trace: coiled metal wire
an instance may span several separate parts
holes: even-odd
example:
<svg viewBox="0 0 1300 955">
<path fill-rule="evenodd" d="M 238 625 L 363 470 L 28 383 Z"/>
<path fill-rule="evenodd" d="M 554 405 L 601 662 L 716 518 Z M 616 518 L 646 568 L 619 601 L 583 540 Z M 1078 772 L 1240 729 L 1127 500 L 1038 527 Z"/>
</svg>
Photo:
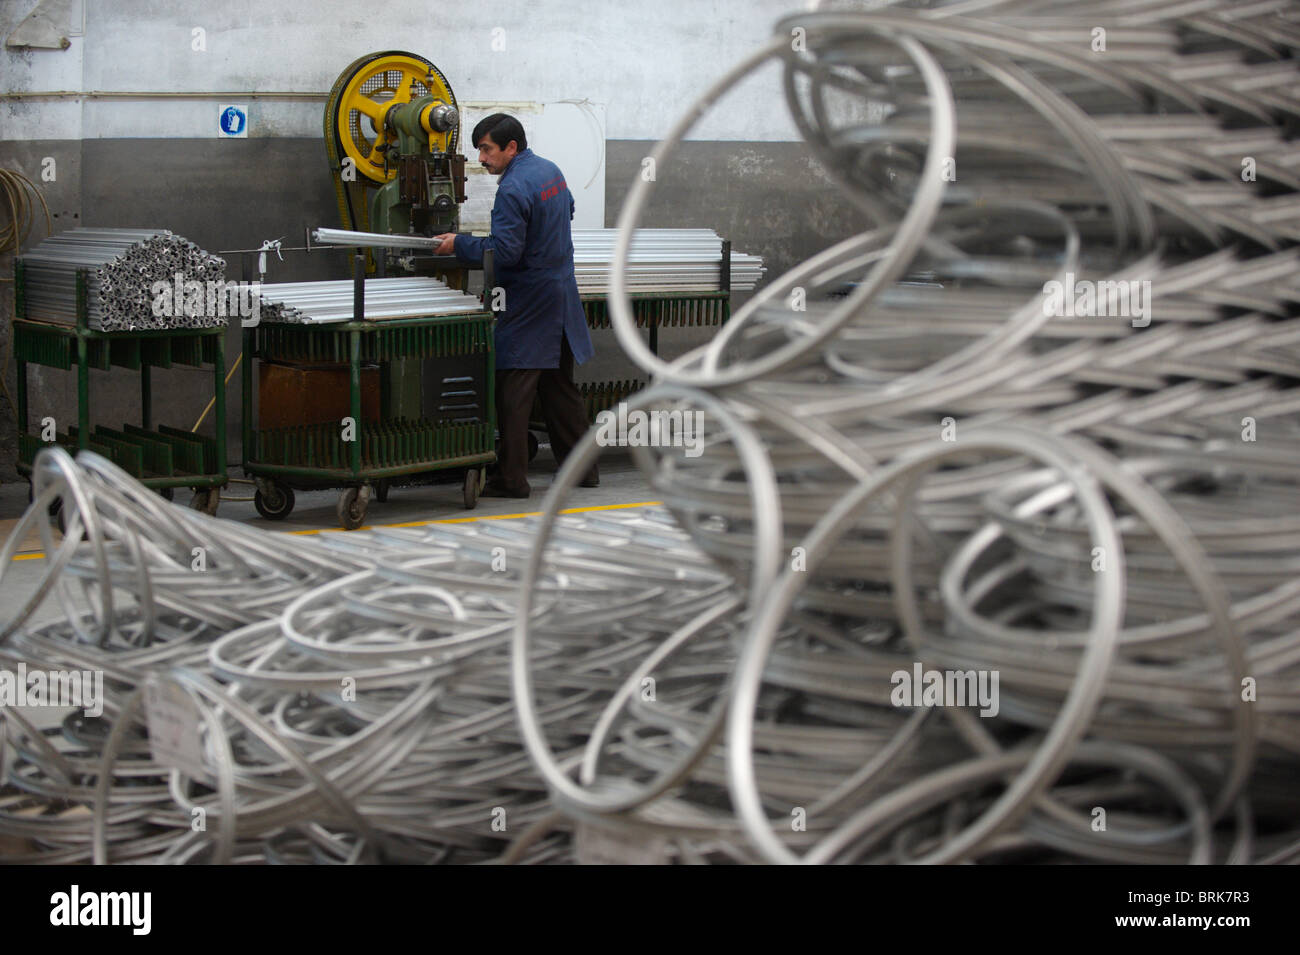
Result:
<svg viewBox="0 0 1300 955">
<path fill-rule="evenodd" d="M 610 308 L 622 347 L 656 380 L 626 401 L 628 412 L 700 414 L 702 454 L 675 443 L 629 449 L 663 507 L 561 516 L 565 499 L 601 451 L 594 432 L 566 459 L 538 517 L 304 538 L 264 534 L 164 504 L 95 456 L 42 453 L 30 522 L 61 496 L 70 534 L 46 541 L 45 590 L 68 590 L 64 621 L 31 628 L 32 598 L 0 629 L 0 661 L 103 668 L 111 691 L 103 722 L 71 717 L 57 733 L 15 714 L 8 724 L 0 832 L 31 841 L 30 861 L 362 861 L 983 862 L 1262 863 L 1300 860 L 1300 424 L 1296 150 L 1282 126 L 1295 120 L 1300 21 L 1287 3 L 965 2 L 946 5 L 822 4 L 777 23 L 773 40 L 716 82 L 653 153 L 661 164 L 716 100 L 761 64 L 778 59 L 794 123 L 868 226 L 760 289 L 710 343 L 670 363 L 651 354 L 638 337 L 624 276 L 630 241 L 654 184 L 638 179 L 620 218 Z M 148 680 L 177 682 L 198 713 L 204 773 L 156 765 L 142 724 Z M 997 674 L 996 710 L 895 698 L 896 674 L 914 669 Z M 1150 283 L 1141 314 L 1049 315 L 1043 288 L 1051 281 Z M 206 548 L 206 572 L 193 571 L 193 547 Z"/>
<path fill-rule="evenodd" d="M 517 583 L 533 536 L 527 526 L 490 522 L 312 538 L 262 532 L 172 506 L 91 452 L 73 460 L 57 447 L 41 453 L 34 479 L 35 500 L 1 556 L 8 571 L 18 542 L 35 522 L 44 536 L 46 571 L 30 600 L 8 604 L 0 635 L 0 668 L 96 669 L 105 675 L 104 717 L 95 719 L 74 710 L 58 726 L 39 726 L 23 711 L 5 709 L 0 833 L 31 843 L 10 861 L 408 862 L 485 861 L 498 857 L 514 837 L 550 812 L 543 787 L 518 739 L 509 681 L 509 636 L 515 615 Z M 673 620 L 727 599 L 732 584 L 662 512 L 571 516 L 557 540 L 566 552 L 536 589 L 541 606 L 555 611 L 537 638 L 566 656 L 567 671 L 541 680 L 542 719 L 562 727 L 612 686 L 617 665 L 645 653 L 664 635 L 660 614 Z M 155 761 L 148 740 L 145 695 L 151 679 L 177 682 L 191 700 L 204 737 L 206 771 L 197 776 Z M 32 612 L 47 595 L 64 600 L 64 618 L 41 626 L 28 625 Z M 532 847 L 528 861 L 564 858 L 569 840 L 561 833 Z M 67 536 L 59 543 L 41 516 L 56 497 L 66 509 Z M 623 629 L 620 641 L 594 637 L 575 661 L 571 632 Z"/>
<path fill-rule="evenodd" d="M 823 5 L 779 22 L 773 41 L 714 83 L 652 154 L 662 164 L 718 98 L 762 63 L 779 59 L 795 125 L 872 226 L 771 282 L 707 345 L 670 363 L 650 354 L 636 334 L 622 268 L 653 182 L 636 181 L 620 218 L 611 310 L 621 345 L 659 384 L 632 399 L 638 409 L 701 412 L 712 428 L 704 454 L 634 451 L 675 518 L 743 587 L 728 629 L 742 628 L 723 707 L 631 703 L 574 770 L 563 766 L 527 703 L 536 674 L 526 577 L 515 634 L 514 678 L 526 742 L 562 814 L 644 846 L 658 837 L 698 860 L 701 828 L 744 844 L 764 861 L 931 861 L 1084 858 L 1132 862 L 1283 861 L 1300 849 L 1295 800 L 1300 683 L 1297 365 L 1296 151 L 1277 122 L 1297 114 L 1294 8 L 978 2 L 914 10 L 886 4 Z M 961 706 L 916 711 L 891 705 L 892 674 L 913 667 L 1000 674 L 1000 713 L 988 720 Z M 1146 314 L 1068 317 L 1043 308 L 1048 281 L 1150 283 Z M 567 462 L 547 501 L 542 531 L 596 451 L 592 440 Z M 666 723 L 677 730 L 655 749 L 660 775 L 648 781 L 638 736 Z M 1089 44 L 1099 23 L 1109 25 L 1104 55 Z M 657 659 L 637 672 L 665 678 L 674 668 Z M 718 638 L 713 624 L 682 640 Z M 547 566 L 539 545 L 529 573 Z M 854 747 L 837 753 L 834 730 Z"/>
</svg>

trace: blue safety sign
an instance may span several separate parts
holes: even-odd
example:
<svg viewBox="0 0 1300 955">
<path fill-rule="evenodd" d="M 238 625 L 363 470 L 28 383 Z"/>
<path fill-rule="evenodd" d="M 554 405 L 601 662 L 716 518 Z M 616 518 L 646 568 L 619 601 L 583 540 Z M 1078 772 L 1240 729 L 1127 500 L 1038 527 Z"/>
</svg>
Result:
<svg viewBox="0 0 1300 955">
<path fill-rule="evenodd" d="M 219 107 L 218 121 L 219 127 L 219 136 L 224 137 L 247 138 L 248 116 L 247 106 L 224 104 Z"/>
</svg>

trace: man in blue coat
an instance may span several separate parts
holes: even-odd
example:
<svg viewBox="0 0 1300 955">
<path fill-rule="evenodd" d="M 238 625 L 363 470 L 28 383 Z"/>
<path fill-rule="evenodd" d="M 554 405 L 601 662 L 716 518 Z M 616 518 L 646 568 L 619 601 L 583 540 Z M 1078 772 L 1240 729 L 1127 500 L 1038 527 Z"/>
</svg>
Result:
<svg viewBox="0 0 1300 955">
<path fill-rule="evenodd" d="M 484 249 L 493 249 L 496 286 L 504 292 L 504 302 L 494 301 L 494 290 L 487 290 L 486 299 L 498 312 L 495 329 L 498 430 L 498 474 L 482 490 L 483 495 L 525 498 L 531 493 L 527 479 L 529 418 L 535 397 L 539 399 L 556 461 L 561 464 L 589 426 L 582 398 L 573 380 L 573 365 L 587 361 L 594 353 L 575 279 L 571 227 L 575 203 L 558 166 L 529 150 L 522 125 L 509 114 L 496 113 L 477 123 L 471 138 L 487 171 L 500 177 L 491 219 L 491 234 L 486 237 L 447 233 L 437 253 L 454 254 L 466 265 L 482 266 Z M 595 464 L 580 485 L 594 488 L 599 482 Z"/>
</svg>

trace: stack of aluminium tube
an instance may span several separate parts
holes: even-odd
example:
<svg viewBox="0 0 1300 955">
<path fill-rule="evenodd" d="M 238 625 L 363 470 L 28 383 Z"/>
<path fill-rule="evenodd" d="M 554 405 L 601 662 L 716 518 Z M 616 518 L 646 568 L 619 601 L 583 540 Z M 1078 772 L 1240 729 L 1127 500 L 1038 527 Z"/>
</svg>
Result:
<svg viewBox="0 0 1300 955">
<path fill-rule="evenodd" d="M 711 229 L 638 229 L 634 237 L 623 274 L 629 290 L 635 292 L 681 293 L 717 291 L 721 288 L 722 239 Z M 608 291 L 617 229 L 575 229 L 572 234 L 576 277 L 580 293 L 602 293 Z M 730 290 L 751 291 L 761 281 L 764 270 L 762 257 L 734 250 L 730 254 Z"/>
<path fill-rule="evenodd" d="M 483 311 L 483 306 L 478 298 L 448 287 L 443 281 L 430 277 L 365 279 L 363 320 L 462 314 Z M 354 317 L 354 283 L 348 280 L 263 284 L 259 290 L 261 321 L 321 324 L 351 321 Z"/>
<path fill-rule="evenodd" d="M 104 229 L 78 228 L 50 237 L 21 256 L 25 318 L 75 325 L 77 318 L 77 273 L 85 269 L 87 325 L 92 329 L 108 332 L 184 328 L 206 328 L 226 325 L 232 315 L 240 315 L 238 297 L 232 302 L 224 277 L 225 261 L 170 231 L 153 229 Z"/>
<path fill-rule="evenodd" d="M 28 859 L 202 861 L 1118 862 L 1296 862 L 1300 857 L 1300 368 L 1296 148 L 1281 126 L 1294 120 L 1299 27 L 1289 4 L 982 2 L 945 7 L 827 4 L 777 23 L 772 42 L 722 77 L 653 153 L 661 164 L 716 98 L 768 59 L 782 61 L 794 121 L 867 226 L 757 292 L 710 343 L 670 363 L 651 355 L 638 334 L 623 265 L 652 183 L 635 182 L 620 221 L 609 302 L 620 345 L 653 379 L 618 415 L 654 417 L 654 447 L 622 436 L 662 506 L 559 516 L 599 449 L 595 430 L 568 457 L 537 518 L 296 537 L 262 533 L 166 505 L 95 456 L 48 450 L 38 460 L 33 506 L 0 560 L 5 575 L 18 538 L 61 496 L 70 534 L 47 542 L 43 587 L 68 591 L 62 619 L 36 626 L 26 604 L 0 624 L 0 665 L 101 667 L 109 690 L 104 719 L 46 728 L 8 717 L 0 832 L 29 841 Z M 160 759 L 147 740 L 149 679 L 188 699 L 200 746 L 192 760 Z"/>
</svg>

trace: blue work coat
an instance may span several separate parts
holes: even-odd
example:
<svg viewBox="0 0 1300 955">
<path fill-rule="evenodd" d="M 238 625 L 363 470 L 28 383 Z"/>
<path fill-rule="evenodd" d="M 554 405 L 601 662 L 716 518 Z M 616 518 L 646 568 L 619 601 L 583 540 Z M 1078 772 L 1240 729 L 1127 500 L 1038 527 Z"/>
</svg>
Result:
<svg viewBox="0 0 1300 955">
<path fill-rule="evenodd" d="M 581 365 L 594 353 L 575 278 L 571 227 L 575 203 L 558 166 L 526 149 L 518 153 L 500 177 L 491 219 L 491 235 L 482 238 L 460 233 L 453 242 L 457 258 L 468 265 L 481 266 L 485 248 L 494 250 L 495 283 L 504 290 L 504 310 L 497 312 L 495 329 L 496 367 L 503 369 L 559 368 L 562 336 L 567 336 L 575 361 Z M 485 304 L 492 305 L 492 290 L 487 291 Z"/>
</svg>

